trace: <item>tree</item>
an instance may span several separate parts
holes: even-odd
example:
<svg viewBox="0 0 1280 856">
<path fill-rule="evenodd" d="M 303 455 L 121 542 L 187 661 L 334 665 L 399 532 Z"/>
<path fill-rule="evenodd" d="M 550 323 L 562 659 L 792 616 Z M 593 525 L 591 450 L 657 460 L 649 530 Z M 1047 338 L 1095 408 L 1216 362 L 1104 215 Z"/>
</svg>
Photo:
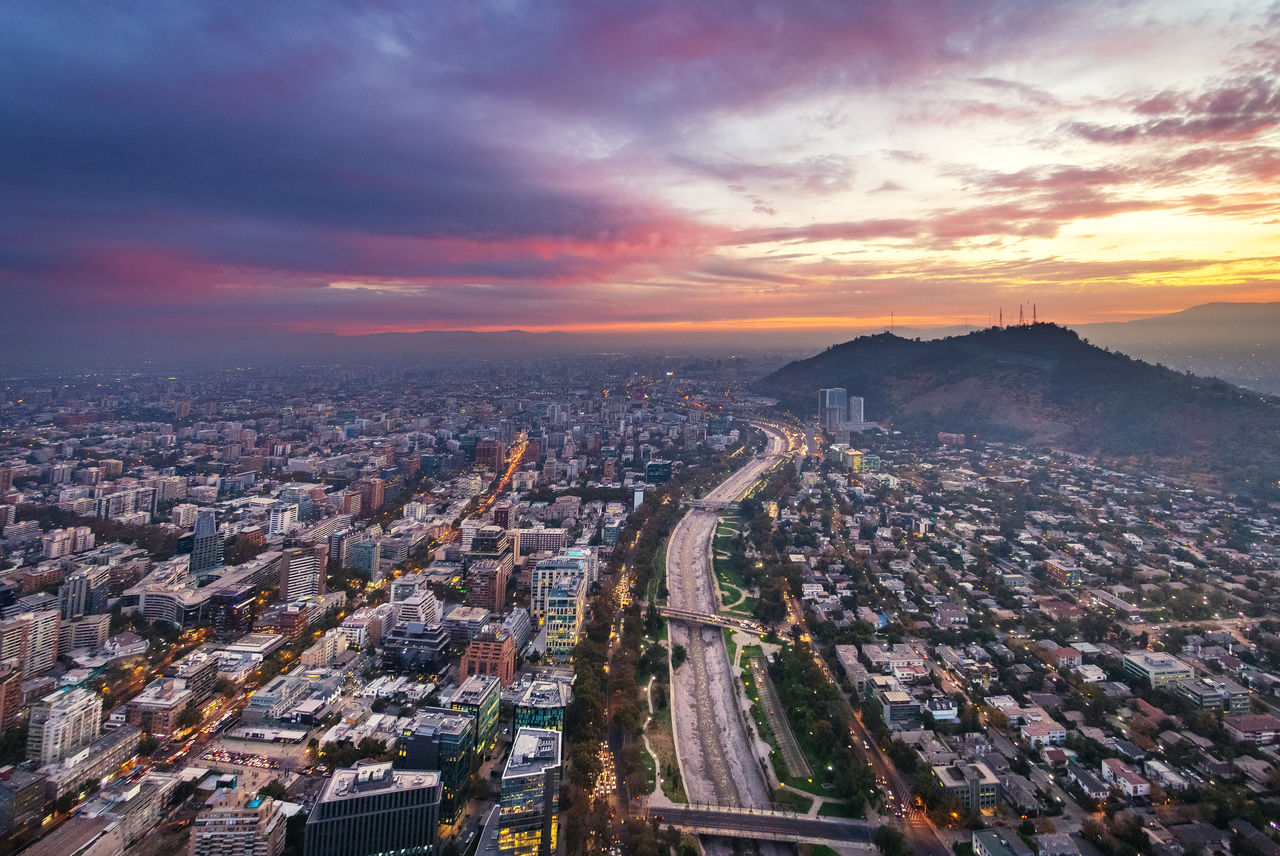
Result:
<svg viewBox="0 0 1280 856">
<path fill-rule="evenodd" d="M 687 652 L 684 646 L 677 644 L 672 647 L 671 658 L 672 669 L 676 670 L 684 663 L 687 658 Z"/>
<path fill-rule="evenodd" d="M 192 728 L 200 724 L 202 718 L 198 706 L 191 704 L 182 710 L 178 715 L 175 721 L 175 725 L 179 730 L 183 729 Z"/>
<path fill-rule="evenodd" d="M 886 825 L 880 825 L 873 836 L 873 842 L 881 852 L 882 856 L 908 856 L 908 850 L 903 833 Z"/>
<path fill-rule="evenodd" d="M 286 790 L 279 780 L 273 780 L 258 791 L 258 796 L 263 797 L 268 797 L 275 800 L 284 801 L 288 800 L 288 794 Z"/>
</svg>

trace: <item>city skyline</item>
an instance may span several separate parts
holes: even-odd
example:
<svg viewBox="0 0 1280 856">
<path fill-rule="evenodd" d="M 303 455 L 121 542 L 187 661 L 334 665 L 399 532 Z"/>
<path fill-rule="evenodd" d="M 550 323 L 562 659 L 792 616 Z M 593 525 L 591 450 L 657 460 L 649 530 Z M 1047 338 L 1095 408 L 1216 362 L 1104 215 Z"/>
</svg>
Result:
<svg viewBox="0 0 1280 856">
<path fill-rule="evenodd" d="M 0 94 L 0 115 L 11 132 L 1 141 L 0 288 L 11 325 L 52 335 L 102 331 L 333 333 L 454 330 L 681 332 L 865 327 L 986 322 L 1002 306 L 1007 321 L 1033 302 L 1064 323 L 1125 320 L 1218 300 L 1280 300 L 1276 266 L 1280 21 L 1263 3 L 973 4 L 640 4 L 623 10 L 606 4 L 331 7 L 306 16 L 291 8 L 56 7 L 16 3 L 0 14 L 0 56 L 12 88 Z"/>
</svg>

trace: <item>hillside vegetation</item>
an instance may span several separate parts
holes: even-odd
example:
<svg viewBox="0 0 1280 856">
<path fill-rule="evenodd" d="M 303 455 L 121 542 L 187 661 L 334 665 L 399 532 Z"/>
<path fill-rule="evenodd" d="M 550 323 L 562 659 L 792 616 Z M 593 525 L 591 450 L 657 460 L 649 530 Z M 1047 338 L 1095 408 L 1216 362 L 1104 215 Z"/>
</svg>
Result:
<svg viewBox="0 0 1280 856">
<path fill-rule="evenodd" d="M 908 340 L 887 333 L 863 337 L 833 347 L 809 359 L 793 362 L 758 382 L 757 388 L 798 414 L 814 413 L 819 387 L 843 387 L 866 400 L 866 417 L 905 430 L 977 434 L 986 439 L 1034 444 L 1143 462 L 1172 475 L 1255 495 L 1280 499 L 1280 402 L 1217 380 L 1180 373 L 1091 345 L 1071 330 L 1047 323 L 986 330 L 933 341 Z"/>
</svg>

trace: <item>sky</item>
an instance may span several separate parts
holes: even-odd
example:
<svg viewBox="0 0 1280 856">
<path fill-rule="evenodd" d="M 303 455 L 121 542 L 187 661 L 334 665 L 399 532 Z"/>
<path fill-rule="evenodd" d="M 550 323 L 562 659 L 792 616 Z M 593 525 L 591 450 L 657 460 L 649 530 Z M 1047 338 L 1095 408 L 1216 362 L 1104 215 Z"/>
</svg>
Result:
<svg viewBox="0 0 1280 856">
<path fill-rule="evenodd" d="M 862 327 L 884 324 L 980 324 L 1036 307 L 1040 317 L 1072 323 L 1130 319 L 1217 300 L 1280 301 L 1280 4 L 1262 2 L 931 0 L 560 2 L 541 0 L 325 3 L 13 2 L 0 5 L 0 331 L 82 336 L 99 330 L 286 333 L 512 329 L 643 333 Z"/>
</svg>

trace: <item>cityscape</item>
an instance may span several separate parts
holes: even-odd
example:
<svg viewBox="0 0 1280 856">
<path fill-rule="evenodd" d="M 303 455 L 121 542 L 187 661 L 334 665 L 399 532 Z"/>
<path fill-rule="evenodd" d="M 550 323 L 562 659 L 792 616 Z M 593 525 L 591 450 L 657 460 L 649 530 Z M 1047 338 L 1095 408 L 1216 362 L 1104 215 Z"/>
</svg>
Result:
<svg viewBox="0 0 1280 856">
<path fill-rule="evenodd" d="M 1280 856 L 1280 200 L 1280 13 L 1269 3 L 669 2 L 216 5 L 17 3 L 0 9 L 0 189 L 0 856 Z"/>
</svg>

